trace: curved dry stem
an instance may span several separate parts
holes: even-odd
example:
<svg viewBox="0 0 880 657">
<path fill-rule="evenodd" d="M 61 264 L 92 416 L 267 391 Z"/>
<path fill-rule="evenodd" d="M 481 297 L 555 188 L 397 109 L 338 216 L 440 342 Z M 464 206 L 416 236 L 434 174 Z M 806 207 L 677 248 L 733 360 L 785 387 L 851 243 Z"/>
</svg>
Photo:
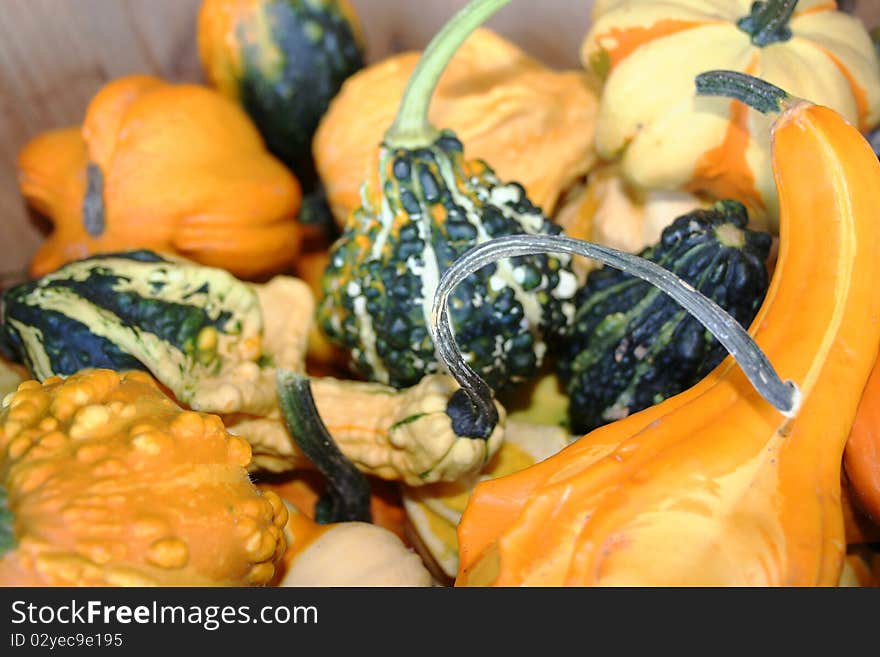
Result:
<svg viewBox="0 0 880 657">
<path fill-rule="evenodd" d="M 735 359 L 754 387 L 766 400 L 784 415 L 790 417 L 796 413 L 799 401 L 799 390 L 793 382 L 781 380 L 766 356 L 743 327 L 717 304 L 697 291 L 673 273 L 654 263 L 635 255 L 570 237 L 545 235 L 514 235 L 493 239 L 471 249 L 460 258 L 443 274 L 437 288 L 430 326 L 431 333 L 439 356 L 475 407 L 488 414 L 489 407 L 494 411 L 492 390 L 467 363 L 457 345 L 448 311 L 448 298 L 456 286 L 477 270 L 500 259 L 547 253 L 565 253 L 593 259 L 647 281 L 669 295 L 706 327 Z"/>
</svg>

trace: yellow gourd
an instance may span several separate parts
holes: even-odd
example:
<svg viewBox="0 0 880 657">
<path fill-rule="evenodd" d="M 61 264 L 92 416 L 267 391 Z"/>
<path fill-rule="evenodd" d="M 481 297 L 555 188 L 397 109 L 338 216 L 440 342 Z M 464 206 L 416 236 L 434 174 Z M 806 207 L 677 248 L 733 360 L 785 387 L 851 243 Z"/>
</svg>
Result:
<svg viewBox="0 0 880 657">
<path fill-rule="evenodd" d="M 55 376 L 42 383 L 27 381 L 5 399 L 0 414 L 0 584 L 7 586 L 234 586 L 267 584 L 272 580 L 286 547 L 283 530 L 288 514 L 276 493 L 258 491 L 247 475 L 251 452 L 246 442 L 227 433 L 218 417 L 183 410 L 162 393 L 152 378 L 141 372 L 118 373 L 108 370 L 87 370 L 64 379 Z"/>
</svg>

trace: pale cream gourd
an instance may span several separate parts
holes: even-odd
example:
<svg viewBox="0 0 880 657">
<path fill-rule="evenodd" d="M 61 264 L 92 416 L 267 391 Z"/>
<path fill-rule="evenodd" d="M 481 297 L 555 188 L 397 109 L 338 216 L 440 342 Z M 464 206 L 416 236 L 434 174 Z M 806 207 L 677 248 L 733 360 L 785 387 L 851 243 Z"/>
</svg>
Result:
<svg viewBox="0 0 880 657">
<path fill-rule="evenodd" d="M 279 586 L 288 587 L 431 587 L 434 581 L 418 555 L 405 545 L 397 535 L 385 528 L 365 522 L 346 522 L 318 525 L 291 505 L 288 505 L 289 519 L 287 527 L 287 536 L 290 547 L 285 559 L 286 569 Z"/>
<path fill-rule="evenodd" d="M 659 241 L 662 230 L 678 217 L 707 204 L 704 200 L 689 192 L 677 190 L 641 189 L 629 184 L 623 176 L 618 163 L 607 163 L 594 168 L 589 175 L 585 185 L 573 189 L 563 201 L 555 220 L 568 236 L 593 242 L 632 253 L 639 253 L 645 248 Z M 596 261 L 576 256 L 573 260 L 575 271 L 583 283 L 587 273 L 597 266 Z"/>
<path fill-rule="evenodd" d="M 717 198 L 735 198 L 748 205 L 757 228 L 778 229 L 778 201 L 770 164 L 769 119 L 730 99 L 694 98 L 693 79 L 699 73 L 717 68 L 749 73 L 783 88 L 796 96 L 830 107 L 865 132 L 880 121 L 880 65 L 866 27 L 858 18 L 836 10 L 836 3 L 825 0 L 800 0 L 782 29 L 759 36 L 738 27 L 737 22 L 763 7 L 772 12 L 789 12 L 794 0 L 772 0 L 753 4 L 752 0 L 608 0 L 595 3 L 591 27 L 583 42 L 581 56 L 586 67 L 604 79 L 596 125 L 596 151 L 604 159 L 621 158 L 623 174 L 632 183 L 643 188 L 688 189 L 706 192 Z"/>
</svg>

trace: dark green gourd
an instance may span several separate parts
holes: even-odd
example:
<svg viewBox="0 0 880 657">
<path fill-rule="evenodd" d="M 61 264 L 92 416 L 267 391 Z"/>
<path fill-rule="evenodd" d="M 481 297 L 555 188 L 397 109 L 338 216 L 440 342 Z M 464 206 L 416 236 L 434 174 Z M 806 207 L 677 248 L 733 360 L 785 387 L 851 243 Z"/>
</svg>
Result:
<svg viewBox="0 0 880 657">
<path fill-rule="evenodd" d="M 569 395 L 570 430 L 578 435 L 655 404 L 694 385 L 719 363 L 728 352 L 700 322 L 652 284 L 614 268 L 605 267 L 593 271 L 577 294 L 577 310 L 572 330 L 560 349 L 558 368 Z M 771 235 L 746 229 L 747 215 L 743 204 L 730 200 L 718 202 L 711 209 L 694 211 L 680 217 L 664 229 L 660 241 L 638 255 L 674 273 L 725 310 L 744 327 L 752 321 L 766 293 L 769 279 L 766 263 L 771 243 Z"/>
<path fill-rule="evenodd" d="M 44 277 L 9 288 L 2 294 L 2 339 L 12 356 L 25 364 L 33 377 L 41 381 L 53 375 L 70 375 L 84 368 L 137 369 L 150 371 L 184 400 L 188 400 L 205 375 L 217 375 L 229 362 L 241 360 L 243 344 L 247 350 L 258 349 L 263 326 L 259 299 L 254 288 L 224 271 L 143 250 L 89 257 L 69 264 Z"/>
<path fill-rule="evenodd" d="M 399 387 L 411 386 L 440 366 L 428 328 L 435 293 L 440 277 L 461 254 L 478 244 L 507 234 L 556 234 L 560 232 L 526 196 L 521 184 L 501 182 L 486 162 L 466 160 L 461 143 L 452 132 L 434 129 L 426 120 L 429 100 L 445 65 L 468 34 L 509 0 L 476 0 L 454 17 L 428 46 L 409 83 L 396 120 L 381 145 L 377 161 L 362 190 L 362 204 L 348 219 L 341 237 L 335 242 L 323 280 L 323 295 L 318 308 L 318 323 L 330 339 L 350 351 L 354 368 L 365 377 Z M 535 376 L 547 348 L 548 336 L 564 333 L 574 314 L 572 302 L 577 286 L 568 256 L 537 254 L 503 260 L 469 276 L 456 291 L 449 306 L 457 340 L 470 364 L 496 390 Z"/>
<path fill-rule="evenodd" d="M 311 140 L 323 115 L 346 79 L 364 66 L 364 51 L 358 19 L 348 0 L 260 0 L 253 2 L 222 0 L 203 3 L 199 34 L 203 63 L 210 78 L 225 92 L 237 97 L 263 136 L 269 150 L 294 171 L 306 191 L 310 192 L 317 182 L 311 155 Z"/>
</svg>

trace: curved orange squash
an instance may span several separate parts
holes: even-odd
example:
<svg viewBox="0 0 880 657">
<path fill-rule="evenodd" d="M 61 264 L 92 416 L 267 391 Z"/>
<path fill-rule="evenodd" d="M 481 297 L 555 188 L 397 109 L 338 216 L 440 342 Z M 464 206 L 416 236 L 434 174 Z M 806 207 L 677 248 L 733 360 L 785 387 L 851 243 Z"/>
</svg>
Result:
<svg viewBox="0 0 880 657">
<path fill-rule="evenodd" d="M 206 87 L 190 84 L 170 84 L 152 76 L 132 75 L 108 83 L 91 100 L 82 127 L 57 130 L 37 136 L 18 154 L 19 186 L 27 201 L 50 219 L 55 228 L 30 263 L 30 275 L 42 276 L 71 261 L 98 253 L 140 248 L 174 252 L 206 265 L 224 268 L 242 278 L 257 278 L 284 271 L 295 261 L 301 238 L 296 216 L 302 199 L 298 180 L 282 164 L 265 150 L 260 134 L 237 103 Z"/>
<path fill-rule="evenodd" d="M 840 496 L 840 461 L 860 397 L 880 345 L 880 298 L 875 287 L 880 270 L 880 226 L 875 219 L 880 202 L 880 164 L 859 131 L 828 108 L 788 98 L 773 128 L 773 168 L 781 204 L 780 256 L 766 300 L 750 331 L 781 376 L 797 383 L 801 401 L 794 418 L 783 417 L 754 390 L 730 357 L 695 387 L 658 405 L 592 432 L 550 459 L 512 475 L 478 484 L 459 525 L 460 563 L 457 585 L 837 585 L 843 565 L 846 546 Z"/>
</svg>

